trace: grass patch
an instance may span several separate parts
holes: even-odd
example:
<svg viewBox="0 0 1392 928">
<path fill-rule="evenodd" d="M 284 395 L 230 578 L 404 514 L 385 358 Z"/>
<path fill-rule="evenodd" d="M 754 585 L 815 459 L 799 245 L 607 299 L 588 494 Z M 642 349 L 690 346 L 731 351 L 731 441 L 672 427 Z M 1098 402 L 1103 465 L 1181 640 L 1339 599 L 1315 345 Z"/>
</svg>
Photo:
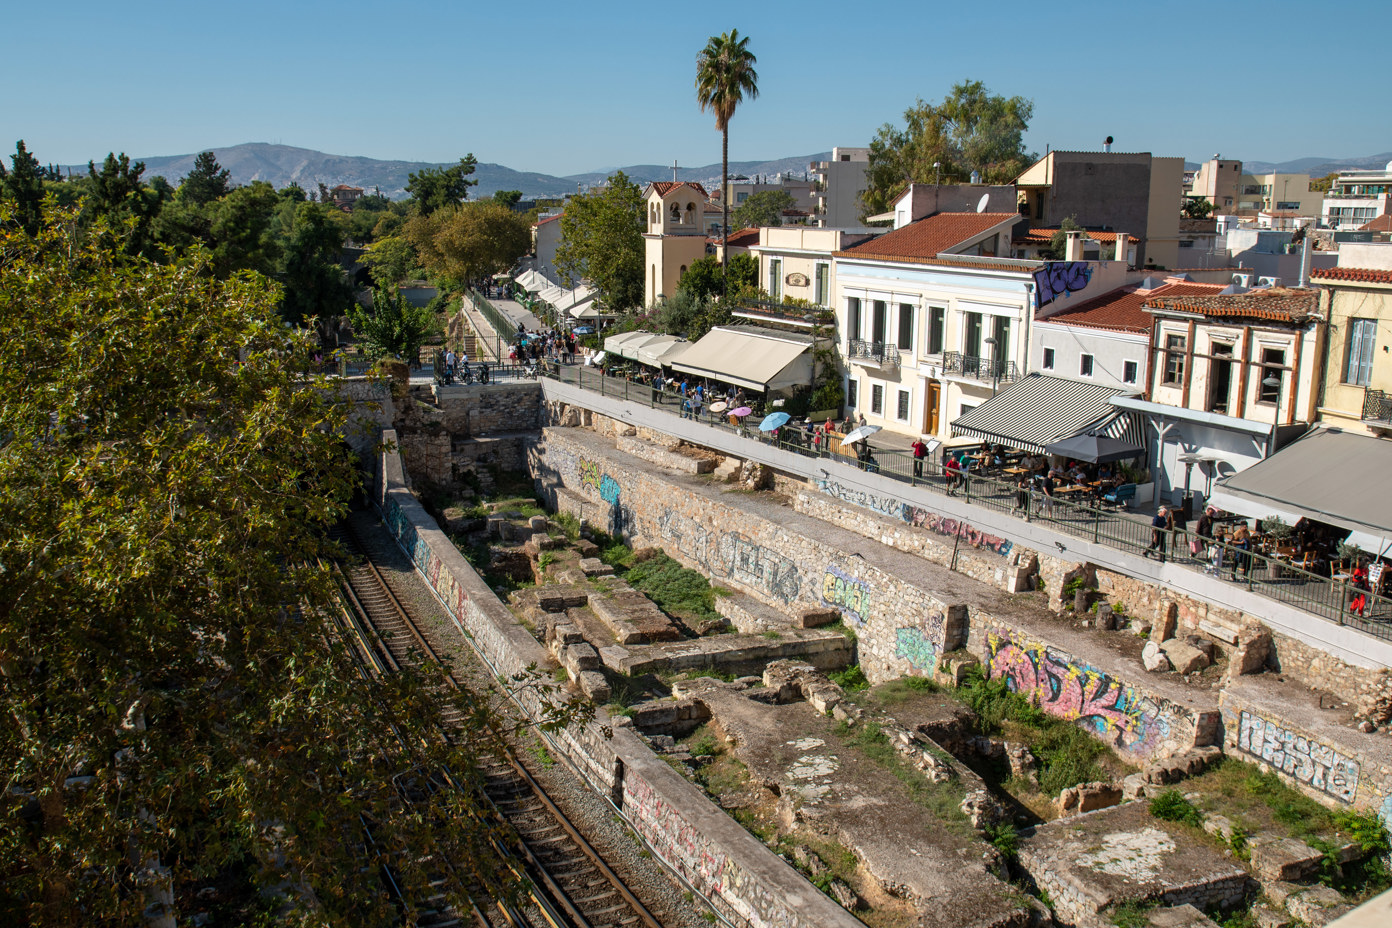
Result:
<svg viewBox="0 0 1392 928">
<path fill-rule="evenodd" d="M 1113 923 L 1118 928 L 1146 928 L 1149 924 L 1149 914 L 1159 903 L 1153 900 L 1141 902 L 1134 901 L 1121 904 L 1114 907 L 1108 913 Z"/>
<path fill-rule="evenodd" d="M 1203 815 L 1196 807 L 1177 790 L 1170 789 L 1163 792 L 1151 799 L 1149 803 L 1149 810 L 1152 816 L 1161 820 L 1185 824 L 1195 827 L 1202 827 Z"/>
<path fill-rule="evenodd" d="M 860 665 L 854 664 L 844 670 L 828 674 L 829 680 L 842 688 L 843 692 L 850 693 L 861 692 L 869 687 L 868 681 Z"/>
<path fill-rule="evenodd" d="M 842 621 L 827 627 L 827 631 L 835 631 L 840 633 L 847 639 L 852 642 L 858 641 L 858 636 L 854 628 Z"/>
<path fill-rule="evenodd" d="M 540 553 L 538 561 L 538 566 L 543 570 L 549 568 L 556 560 L 555 552 L 547 550 Z"/>
<path fill-rule="evenodd" d="M 624 580 L 644 594 L 666 613 L 681 618 L 702 621 L 720 621 L 721 617 L 716 611 L 714 605 L 715 594 L 708 579 L 700 572 L 685 567 L 669 556 L 662 552 L 630 567 L 622 575 Z M 606 549 L 601 558 L 610 563 L 607 557 L 610 549 Z M 632 555 L 631 549 L 622 546 L 629 559 Z"/>
<path fill-rule="evenodd" d="M 940 692 L 940 688 L 931 679 L 924 677 L 910 676 L 896 679 L 880 685 L 874 690 L 873 697 L 877 704 L 888 707 L 900 704 L 923 694 Z"/>
<path fill-rule="evenodd" d="M 557 525 L 572 544 L 580 540 L 580 520 L 572 513 L 558 513 L 550 518 Z"/>
</svg>

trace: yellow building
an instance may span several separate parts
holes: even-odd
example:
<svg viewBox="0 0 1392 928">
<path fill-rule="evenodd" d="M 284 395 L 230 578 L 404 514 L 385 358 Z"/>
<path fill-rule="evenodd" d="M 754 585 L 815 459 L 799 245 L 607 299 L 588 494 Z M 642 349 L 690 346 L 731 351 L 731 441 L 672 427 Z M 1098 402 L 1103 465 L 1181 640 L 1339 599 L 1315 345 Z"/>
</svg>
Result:
<svg viewBox="0 0 1392 928">
<path fill-rule="evenodd" d="M 1338 267 L 1314 270 L 1311 275 L 1312 281 L 1323 288 L 1320 299 L 1321 312 L 1329 321 L 1329 331 L 1323 385 L 1317 412 L 1322 421 L 1347 430 L 1385 437 L 1392 435 L 1392 270 Z"/>
<path fill-rule="evenodd" d="M 690 264 L 707 254 L 707 204 L 710 198 L 701 184 L 687 182 L 655 182 L 649 184 L 644 194 L 646 209 L 644 306 L 652 306 L 659 298 L 675 294 L 679 280 Z"/>
</svg>

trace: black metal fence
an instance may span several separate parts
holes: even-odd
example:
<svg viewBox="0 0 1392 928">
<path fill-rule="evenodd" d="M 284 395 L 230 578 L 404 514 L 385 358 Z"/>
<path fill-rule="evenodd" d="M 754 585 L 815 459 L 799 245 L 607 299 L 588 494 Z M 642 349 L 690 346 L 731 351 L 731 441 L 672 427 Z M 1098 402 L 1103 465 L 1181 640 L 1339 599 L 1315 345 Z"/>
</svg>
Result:
<svg viewBox="0 0 1392 928">
<path fill-rule="evenodd" d="M 881 449 L 851 455 L 830 451 L 803 428 L 784 427 L 763 433 L 751 417 L 731 423 L 728 412 L 711 413 L 707 404 L 694 413 L 679 395 L 584 367 L 543 362 L 543 374 L 605 395 L 659 409 L 741 437 L 812 458 L 832 458 L 844 464 L 1033 523 L 1041 523 L 1058 532 L 1134 554 L 1150 556 L 1207 573 L 1329 621 L 1392 641 L 1392 599 L 1359 589 L 1347 581 L 1307 571 L 1281 557 L 1204 538 L 1187 529 L 1162 530 L 1091 499 L 1069 499 L 1067 488 L 1053 496 L 995 475 L 969 472 L 948 473 L 938 458 L 915 459 L 908 451 Z"/>
</svg>

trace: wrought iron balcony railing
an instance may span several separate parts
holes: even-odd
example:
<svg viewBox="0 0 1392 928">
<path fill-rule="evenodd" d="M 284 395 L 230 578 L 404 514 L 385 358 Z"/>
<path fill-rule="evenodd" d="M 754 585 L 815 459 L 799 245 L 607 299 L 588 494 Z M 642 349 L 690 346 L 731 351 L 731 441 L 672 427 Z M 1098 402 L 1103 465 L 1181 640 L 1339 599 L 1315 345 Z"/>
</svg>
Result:
<svg viewBox="0 0 1392 928">
<path fill-rule="evenodd" d="M 898 367 L 900 363 L 899 348 L 889 343 L 855 339 L 849 341 L 848 356 L 849 360 L 869 361 L 883 366 Z"/>
<path fill-rule="evenodd" d="M 1385 391 L 1375 390 L 1366 390 L 1365 395 L 1362 416 L 1363 420 L 1375 420 L 1385 422 L 1392 422 L 1392 396 Z"/>
<path fill-rule="evenodd" d="M 831 310 L 816 306 L 808 307 L 792 306 L 776 301 L 754 300 L 745 300 L 735 306 L 731 311 L 733 316 L 758 321 L 769 321 L 806 328 L 834 325 L 836 317 Z"/>
<path fill-rule="evenodd" d="M 945 352 L 943 356 L 943 368 L 945 373 L 957 374 L 982 380 L 993 380 L 1001 382 L 1011 382 L 1018 378 L 1017 366 L 1014 361 L 1000 360 L 963 354 L 959 352 Z"/>
</svg>

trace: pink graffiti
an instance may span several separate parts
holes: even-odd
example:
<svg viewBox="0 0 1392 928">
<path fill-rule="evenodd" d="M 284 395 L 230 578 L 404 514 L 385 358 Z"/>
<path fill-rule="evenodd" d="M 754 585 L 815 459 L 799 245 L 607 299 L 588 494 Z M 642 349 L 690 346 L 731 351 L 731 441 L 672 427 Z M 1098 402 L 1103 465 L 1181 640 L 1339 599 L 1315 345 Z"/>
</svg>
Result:
<svg viewBox="0 0 1392 928">
<path fill-rule="evenodd" d="M 1013 548 L 1013 542 L 982 531 L 968 523 L 919 508 L 905 505 L 901 511 L 905 521 L 947 537 L 958 537 L 974 547 L 989 549 L 1002 556 L 1007 556 Z"/>
</svg>

